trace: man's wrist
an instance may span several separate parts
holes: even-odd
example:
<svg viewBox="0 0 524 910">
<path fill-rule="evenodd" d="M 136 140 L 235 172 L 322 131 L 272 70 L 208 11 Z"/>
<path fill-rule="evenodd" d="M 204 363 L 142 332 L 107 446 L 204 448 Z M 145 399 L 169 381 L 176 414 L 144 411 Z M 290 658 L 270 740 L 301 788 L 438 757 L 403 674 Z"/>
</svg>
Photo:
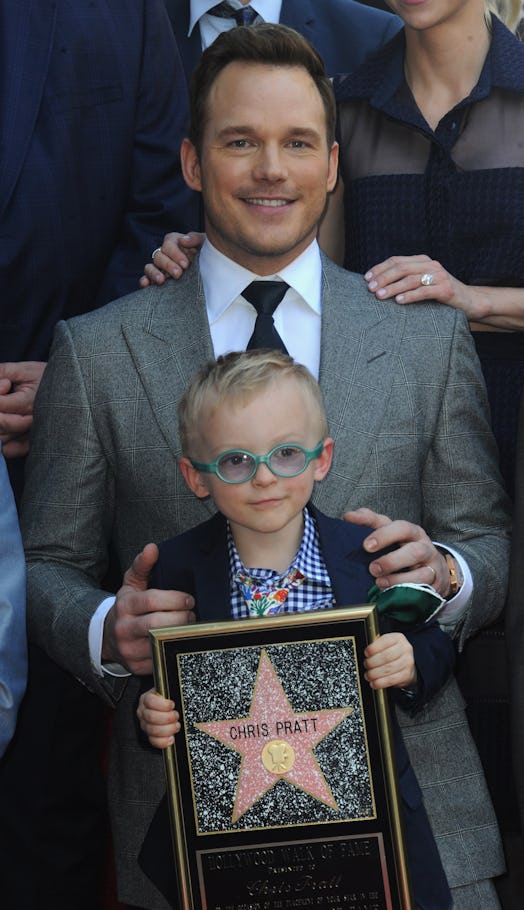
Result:
<svg viewBox="0 0 524 910">
<path fill-rule="evenodd" d="M 445 560 L 449 574 L 449 588 L 445 599 L 449 600 L 457 595 L 463 584 L 463 576 L 461 568 L 458 562 L 450 552 L 440 545 L 436 547 Z"/>
<path fill-rule="evenodd" d="M 108 597 L 101 602 L 92 617 L 89 628 L 89 647 L 92 670 L 97 676 L 102 677 L 106 675 L 115 676 L 130 676 L 129 671 L 119 663 L 112 661 L 105 661 L 102 655 L 105 619 L 115 602 L 115 597 Z"/>
</svg>

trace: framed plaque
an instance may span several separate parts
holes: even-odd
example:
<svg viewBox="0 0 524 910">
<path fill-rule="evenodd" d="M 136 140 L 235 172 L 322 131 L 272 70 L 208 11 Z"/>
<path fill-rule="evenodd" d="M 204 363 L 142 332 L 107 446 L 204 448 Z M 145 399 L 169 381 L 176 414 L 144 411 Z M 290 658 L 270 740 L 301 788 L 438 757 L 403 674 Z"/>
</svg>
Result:
<svg viewBox="0 0 524 910">
<path fill-rule="evenodd" d="M 402 830 L 387 702 L 383 692 L 372 690 L 363 675 L 363 651 L 378 633 L 374 607 L 365 606 L 152 630 L 156 686 L 163 695 L 172 699 L 180 713 L 181 729 L 165 756 L 174 858 L 178 877 L 180 910 L 298 910 L 313 907 L 325 910 L 412 910 L 412 902 Z"/>
</svg>

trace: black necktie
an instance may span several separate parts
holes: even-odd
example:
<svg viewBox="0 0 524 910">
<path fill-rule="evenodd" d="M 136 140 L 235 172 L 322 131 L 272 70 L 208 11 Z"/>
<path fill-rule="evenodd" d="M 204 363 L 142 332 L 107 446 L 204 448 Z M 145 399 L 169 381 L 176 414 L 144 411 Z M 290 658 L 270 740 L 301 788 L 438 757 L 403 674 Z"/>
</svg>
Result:
<svg viewBox="0 0 524 910">
<path fill-rule="evenodd" d="M 234 19 L 237 26 L 251 26 L 258 15 L 256 11 L 249 5 L 239 9 L 233 8 L 227 0 L 222 2 L 208 10 L 208 14 L 221 18 Z"/>
<path fill-rule="evenodd" d="M 273 314 L 289 287 L 284 281 L 254 281 L 241 294 L 258 311 L 253 333 L 247 345 L 247 350 L 258 348 L 278 349 L 287 354 L 288 352 L 280 336 L 274 327 Z"/>
</svg>

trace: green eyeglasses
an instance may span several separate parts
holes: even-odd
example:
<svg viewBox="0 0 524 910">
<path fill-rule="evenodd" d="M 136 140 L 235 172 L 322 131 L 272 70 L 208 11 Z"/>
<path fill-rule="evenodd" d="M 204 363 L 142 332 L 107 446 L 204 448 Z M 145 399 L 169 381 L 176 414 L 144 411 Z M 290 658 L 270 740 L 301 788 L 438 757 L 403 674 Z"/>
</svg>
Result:
<svg viewBox="0 0 524 910">
<path fill-rule="evenodd" d="M 274 475 L 281 477 L 294 477 L 304 472 L 311 461 L 320 456 L 323 448 L 322 439 L 314 449 L 308 449 L 296 444 L 285 443 L 276 446 L 264 455 L 258 455 L 242 450 L 229 450 L 219 455 L 215 461 L 211 463 L 198 462 L 191 459 L 191 463 L 196 470 L 207 473 L 214 473 L 223 481 L 230 484 L 238 484 L 248 481 L 254 477 L 260 464 L 265 464 Z"/>
</svg>

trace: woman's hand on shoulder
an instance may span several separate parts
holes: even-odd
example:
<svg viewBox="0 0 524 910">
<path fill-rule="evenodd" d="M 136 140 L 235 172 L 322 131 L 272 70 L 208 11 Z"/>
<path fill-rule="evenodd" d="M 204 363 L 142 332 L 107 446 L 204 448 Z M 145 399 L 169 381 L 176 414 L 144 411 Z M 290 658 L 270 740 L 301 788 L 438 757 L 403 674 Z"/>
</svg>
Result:
<svg viewBox="0 0 524 910">
<path fill-rule="evenodd" d="M 168 276 L 178 280 L 190 265 L 192 260 L 204 242 L 205 234 L 197 232 L 191 232 L 187 234 L 182 234 L 178 232 L 172 232 L 165 235 L 161 246 L 153 252 L 151 261 L 144 266 L 144 274 L 140 279 L 139 284 L 142 289 L 152 284 L 162 285 Z"/>
<path fill-rule="evenodd" d="M 364 277 L 368 285 L 368 290 L 380 300 L 392 298 L 399 304 L 419 303 L 428 300 L 434 301 L 463 310 L 469 319 L 480 318 L 475 311 L 474 289 L 457 280 L 437 261 L 424 254 L 409 256 L 393 256 L 371 268 Z"/>
</svg>

